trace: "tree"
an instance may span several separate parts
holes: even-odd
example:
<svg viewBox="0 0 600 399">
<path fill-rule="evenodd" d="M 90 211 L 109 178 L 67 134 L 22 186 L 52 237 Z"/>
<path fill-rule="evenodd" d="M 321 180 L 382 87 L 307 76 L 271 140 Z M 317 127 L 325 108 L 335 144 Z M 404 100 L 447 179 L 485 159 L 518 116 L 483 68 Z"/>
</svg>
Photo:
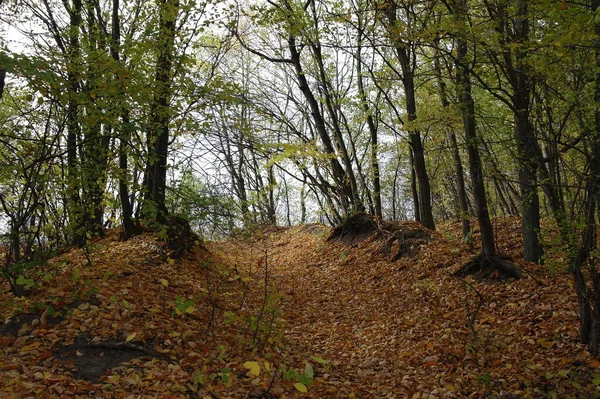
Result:
<svg viewBox="0 0 600 399">
<path fill-rule="evenodd" d="M 399 20 L 397 14 L 400 7 L 392 0 L 386 0 L 383 4 L 386 18 L 386 28 L 389 39 L 393 45 L 398 60 L 400 64 L 400 77 L 403 85 L 406 105 L 407 120 L 409 125 L 417 119 L 416 92 L 414 78 L 417 63 L 415 49 L 416 44 L 413 39 L 402 37 L 402 23 L 409 24 L 408 29 L 415 29 L 410 24 L 415 22 L 415 4 L 409 2 L 403 5 L 405 21 Z M 411 150 L 414 162 L 414 170 L 418 184 L 418 199 L 419 221 L 428 228 L 435 229 L 433 218 L 430 185 L 425 162 L 424 151 L 420 131 L 413 127 L 409 127 L 409 134 Z"/>
<path fill-rule="evenodd" d="M 173 88 L 173 65 L 175 54 L 176 23 L 180 10 L 179 0 L 159 0 L 157 12 L 159 16 L 157 41 L 158 57 L 157 55 L 154 84 L 154 98 L 152 102 L 147 133 L 148 154 L 145 179 L 146 183 L 146 196 L 145 215 L 160 223 L 164 223 L 168 214 L 165 202 L 167 167 L 167 159 L 169 147 L 169 125 L 173 111 L 171 104 L 171 100 Z"/>
<path fill-rule="evenodd" d="M 465 139 L 469 161 L 469 169 L 476 214 L 480 229 L 481 239 L 481 253 L 477 258 L 461 268 L 457 274 L 469 273 L 479 268 L 487 277 L 491 275 L 498 270 L 518 279 L 521 275 L 520 270 L 497 257 L 492 225 L 490 219 L 487 204 L 486 192 L 483 177 L 483 170 L 478 148 L 479 144 L 475 116 L 475 106 L 472 94 L 470 72 L 472 66 L 468 58 L 468 43 L 466 38 L 467 26 L 467 2 L 463 0 L 457 0 L 447 5 L 454 18 L 456 25 L 456 82 L 459 104 L 463 122 Z"/>
</svg>

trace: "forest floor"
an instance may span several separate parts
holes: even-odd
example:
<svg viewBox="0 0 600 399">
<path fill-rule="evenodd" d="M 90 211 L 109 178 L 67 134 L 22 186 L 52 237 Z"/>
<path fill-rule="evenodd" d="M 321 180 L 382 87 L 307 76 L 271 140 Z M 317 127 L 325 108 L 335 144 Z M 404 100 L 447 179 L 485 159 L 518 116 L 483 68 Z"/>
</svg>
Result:
<svg viewBox="0 0 600 399">
<path fill-rule="evenodd" d="M 544 266 L 520 262 L 520 222 L 512 217 L 494 220 L 499 251 L 526 272 L 518 281 L 481 281 L 475 278 L 458 279 L 451 274 L 478 253 L 459 241 L 460 225 L 448 222 L 435 233 L 409 222 L 332 230 L 319 224 L 289 228 L 262 228 L 230 240 L 202 244 L 182 259 L 169 259 L 156 237 L 148 233 L 121 243 L 115 231 L 91 244 L 88 252 L 75 248 L 34 269 L 28 296 L 13 298 L 5 282 L 0 289 L 0 365 L 0 398 L 52 397 L 283 398 L 600 398 L 600 360 L 591 358 L 584 346 L 577 343 L 577 309 L 571 279 L 556 247 Z"/>
</svg>

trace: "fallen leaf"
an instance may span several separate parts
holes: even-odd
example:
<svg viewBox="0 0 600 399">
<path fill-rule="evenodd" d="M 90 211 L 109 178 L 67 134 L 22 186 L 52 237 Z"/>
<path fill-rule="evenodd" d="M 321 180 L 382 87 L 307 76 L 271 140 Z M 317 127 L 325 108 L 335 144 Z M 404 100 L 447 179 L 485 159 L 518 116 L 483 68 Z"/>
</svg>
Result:
<svg viewBox="0 0 600 399">
<path fill-rule="evenodd" d="M 246 361 L 243 365 L 247 370 L 248 368 L 251 375 L 258 376 L 260 373 L 260 366 L 258 362 L 250 361 Z"/>
<path fill-rule="evenodd" d="M 305 384 L 298 382 L 294 384 L 294 387 L 300 392 L 306 393 L 308 390 Z"/>
</svg>

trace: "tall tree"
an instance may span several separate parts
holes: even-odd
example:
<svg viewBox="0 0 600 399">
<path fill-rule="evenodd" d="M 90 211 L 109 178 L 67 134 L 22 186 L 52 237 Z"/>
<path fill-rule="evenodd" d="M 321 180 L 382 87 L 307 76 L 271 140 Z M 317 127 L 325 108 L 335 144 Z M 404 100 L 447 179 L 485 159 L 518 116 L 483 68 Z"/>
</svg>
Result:
<svg viewBox="0 0 600 399">
<path fill-rule="evenodd" d="M 131 201 L 128 183 L 129 168 L 127 147 L 131 136 L 131 129 L 130 118 L 125 95 L 127 89 L 125 80 L 121 76 L 123 68 L 120 52 L 121 42 L 120 0 L 112 0 L 111 19 L 111 29 L 110 52 L 112 58 L 116 64 L 114 78 L 118 85 L 115 116 L 121 120 L 117 125 L 119 130 L 118 135 L 119 139 L 118 160 L 119 169 L 118 178 L 118 188 L 122 214 L 123 238 L 126 239 L 132 236 L 136 232 L 136 228 L 133 218 L 133 207 Z"/>
<path fill-rule="evenodd" d="M 155 67 L 154 96 L 151 108 L 147 133 L 148 147 L 148 155 L 146 171 L 146 215 L 161 223 L 165 221 L 168 213 L 166 206 L 165 199 L 167 176 L 167 160 L 170 140 L 169 135 L 171 118 L 173 113 L 171 102 L 173 90 L 173 66 L 175 54 L 175 40 L 177 33 L 176 24 L 180 10 L 179 0 L 158 0 L 158 20 L 157 49 L 158 53 Z"/>
<path fill-rule="evenodd" d="M 381 187 L 380 170 L 378 148 L 378 135 L 379 135 L 376 117 L 374 116 L 375 110 L 371 108 L 364 83 L 365 78 L 363 70 L 363 50 L 365 38 L 364 38 L 366 29 L 365 24 L 365 20 L 362 10 L 355 8 L 357 16 L 357 23 L 356 27 L 357 33 L 356 56 L 356 60 L 357 88 L 362 110 L 365 116 L 370 137 L 370 159 L 372 175 L 374 214 L 379 217 L 383 217 L 381 198 Z"/>
<path fill-rule="evenodd" d="M 508 263 L 496 257 L 496 251 L 493 230 L 488 211 L 486 192 L 483 177 L 483 170 L 478 147 L 478 140 L 475 116 L 475 106 L 472 94 L 470 71 L 472 67 L 468 58 L 467 25 L 467 0 L 454 0 L 449 7 L 454 17 L 456 25 L 456 77 L 457 95 L 462 116 L 467 150 L 473 195 L 477 219 L 479 224 L 481 237 L 481 255 L 473 261 L 466 265 L 460 270 L 459 274 L 471 272 L 475 269 L 480 269 L 488 277 L 498 269 L 518 279 L 521 275 L 520 270 Z"/>
<path fill-rule="evenodd" d="M 464 172 L 457 139 L 455 132 L 451 128 L 447 133 L 449 139 L 454 163 L 455 181 L 462 231 L 463 242 L 470 241 L 471 233 L 471 229 L 466 190 L 464 178 Z M 467 75 L 468 82 L 464 82 L 465 76 L 461 78 L 457 77 L 457 87 L 459 87 L 459 100 L 461 107 L 465 134 L 468 127 L 474 131 L 470 125 L 474 125 L 474 113 L 473 120 L 466 120 L 466 113 L 474 112 L 474 106 L 470 110 L 472 101 L 470 82 L 470 77 Z M 440 99 L 443 108 L 446 112 L 450 112 L 450 102 L 448 98 L 447 87 L 442 75 L 442 69 L 440 60 L 439 41 L 434 44 L 436 53 L 434 55 L 434 65 L 437 80 Z M 457 59 L 456 63 L 463 62 L 466 56 L 466 44 L 461 55 L 460 41 L 466 39 L 459 39 L 459 45 Z M 480 159 L 473 159 L 479 164 L 478 168 L 481 169 L 481 163 Z M 457 67 L 458 74 L 466 72 Z M 460 86 L 465 88 L 461 91 Z M 478 174 L 482 175 L 481 170 Z"/>
<path fill-rule="evenodd" d="M 511 108 L 514 118 L 514 138 L 516 146 L 521 203 L 522 229 L 524 253 L 523 258 L 528 261 L 540 262 L 544 253 L 540 235 L 540 207 L 538 191 L 539 147 L 530 116 L 533 79 L 528 61 L 530 40 L 530 19 L 527 0 L 508 1 L 504 0 L 492 1 L 485 0 L 484 4 L 497 33 L 498 42 L 486 45 L 485 50 L 491 61 L 503 73 L 503 77 L 510 87 L 510 91 L 503 89 L 497 90 L 497 84 L 486 84 L 487 88 L 498 98 Z"/>
<path fill-rule="evenodd" d="M 393 45 L 398 60 L 400 64 L 401 78 L 403 84 L 406 106 L 407 119 L 409 126 L 409 140 L 414 161 L 414 170 L 418 184 L 418 190 L 420 222 L 428 228 L 435 229 L 435 225 L 433 217 L 430 184 L 426 166 L 423 144 L 420 131 L 410 124 L 416 120 L 417 116 L 415 77 L 416 62 L 415 43 L 410 37 L 404 37 L 401 33 L 403 29 L 402 24 L 414 22 L 415 11 L 413 2 L 408 2 L 402 6 L 406 20 L 398 19 L 399 5 L 393 0 L 385 0 L 383 4 L 386 18 L 386 28 L 389 38 Z"/>
</svg>

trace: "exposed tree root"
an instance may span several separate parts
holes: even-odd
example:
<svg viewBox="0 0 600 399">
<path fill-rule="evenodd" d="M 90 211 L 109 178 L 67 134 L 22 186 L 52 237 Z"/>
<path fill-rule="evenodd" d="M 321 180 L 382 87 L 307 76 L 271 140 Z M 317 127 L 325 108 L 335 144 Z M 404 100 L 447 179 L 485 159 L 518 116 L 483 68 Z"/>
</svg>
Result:
<svg viewBox="0 0 600 399">
<path fill-rule="evenodd" d="M 372 239 L 376 241 L 384 241 L 379 253 L 393 262 L 401 258 L 410 257 L 414 256 L 422 246 L 426 244 L 433 239 L 433 233 L 420 224 L 416 222 L 383 221 L 374 216 L 363 213 L 356 213 L 350 217 L 341 225 L 333 229 L 327 241 L 337 240 L 349 245 L 354 245 L 367 239 Z"/>
<path fill-rule="evenodd" d="M 392 232 L 388 231 L 382 231 L 389 237 L 383 247 L 381 248 L 380 253 L 387 257 L 390 257 L 389 261 L 394 262 L 401 258 L 412 257 L 422 245 L 424 245 L 432 239 L 431 235 L 425 230 L 404 230 L 400 229 Z M 396 249 L 393 245 L 397 242 Z M 392 255 L 392 250 L 394 247 L 394 254 Z"/>
<path fill-rule="evenodd" d="M 344 221 L 344 223 L 334 228 L 327 240 L 329 241 L 338 240 L 348 245 L 353 245 L 370 237 L 378 228 L 378 223 L 375 217 L 364 213 L 356 213 Z"/>
<path fill-rule="evenodd" d="M 489 256 L 482 253 L 464 265 L 454 273 L 455 276 L 464 277 L 468 275 L 472 275 L 485 280 L 491 279 L 495 280 L 518 279 L 522 278 L 522 271 L 518 268 L 505 260 L 495 256 Z"/>
</svg>

